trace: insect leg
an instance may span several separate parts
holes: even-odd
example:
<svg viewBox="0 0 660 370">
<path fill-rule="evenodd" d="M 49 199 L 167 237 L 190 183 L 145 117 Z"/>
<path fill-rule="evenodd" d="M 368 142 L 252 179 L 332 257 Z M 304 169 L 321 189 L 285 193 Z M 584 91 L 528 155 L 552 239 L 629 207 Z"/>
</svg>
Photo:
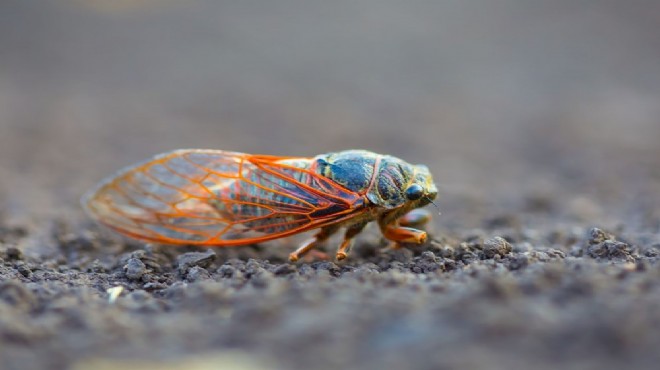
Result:
<svg viewBox="0 0 660 370">
<path fill-rule="evenodd" d="M 303 256 L 311 250 L 326 240 L 334 233 L 338 230 L 338 226 L 333 225 L 322 228 L 314 237 L 307 240 L 301 244 L 301 246 L 289 255 L 289 262 L 296 262 Z"/>
<path fill-rule="evenodd" d="M 365 222 L 363 223 L 359 223 L 351 226 L 345 231 L 344 239 L 338 249 L 336 253 L 336 260 L 342 260 L 347 257 L 353 242 L 353 238 L 363 230 L 367 223 Z"/>
<path fill-rule="evenodd" d="M 381 231 L 386 238 L 397 243 L 410 243 L 421 244 L 427 241 L 427 232 L 409 227 L 399 226 L 397 221 L 393 220 L 389 217 L 382 217 L 378 222 Z"/>
<path fill-rule="evenodd" d="M 414 227 L 421 227 L 427 224 L 431 219 L 431 212 L 425 209 L 418 208 L 414 209 L 407 213 L 399 219 L 399 225 L 403 226 L 416 228 Z"/>
</svg>

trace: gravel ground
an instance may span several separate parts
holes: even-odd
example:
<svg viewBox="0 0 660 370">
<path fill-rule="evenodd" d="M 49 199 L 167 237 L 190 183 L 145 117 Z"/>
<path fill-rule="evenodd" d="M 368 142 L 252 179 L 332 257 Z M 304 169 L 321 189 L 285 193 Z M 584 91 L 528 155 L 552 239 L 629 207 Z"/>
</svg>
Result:
<svg viewBox="0 0 660 370">
<path fill-rule="evenodd" d="M 657 6 L 648 1 L 610 2 L 537 1 L 414 2 L 405 6 L 389 1 L 341 2 L 320 6 L 304 1 L 226 3 L 200 0 L 183 7 L 170 1 L 64 1 L 59 2 L 7 1 L 0 6 L 0 369 L 337 369 L 652 369 L 660 362 L 660 128 L 660 84 Z M 384 152 L 428 165 L 438 182 L 441 213 L 429 226 L 431 240 L 425 245 L 388 251 L 376 227 L 366 228 L 347 261 L 306 260 L 291 265 L 285 258 L 298 245 L 295 237 L 255 246 L 220 249 L 146 245 L 118 237 L 87 220 L 78 204 L 81 194 L 114 170 L 160 152 L 187 147 L 212 148 L 286 155 L 311 155 L 355 147 Z"/>
<path fill-rule="evenodd" d="M 166 369 L 255 368 L 297 369 L 314 368 L 473 368 L 546 369 L 561 368 L 589 369 L 653 368 L 660 358 L 655 348 L 660 338 L 660 241 L 657 236 L 632 233 L 611 234 L 597 228 L 539 231 L 508 226 L 459 232 L 451 237 L 437 234 L 427 246 L 386 252 L 377 237 L 361 242 L 347 263 L 316 261 L 293 265 L 285 262 L 287 248 L 181 249 L 159 246 L 137 246 L 100 236 L 94 228 L 57 224 L 49 234 L 59 253 L 51 258 L 30 258 L 16 248 L 30 233 L 21 227 L 3 227 L 0 236 L 0 328 L 3 369 L 67 368 L 84 369 L 157 368 Z"/>
</svg>

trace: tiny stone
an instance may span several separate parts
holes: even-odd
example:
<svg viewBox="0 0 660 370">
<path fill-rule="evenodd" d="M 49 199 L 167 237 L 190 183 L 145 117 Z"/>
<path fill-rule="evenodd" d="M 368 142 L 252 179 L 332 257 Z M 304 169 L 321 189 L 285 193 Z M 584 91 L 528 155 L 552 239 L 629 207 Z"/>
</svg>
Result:
<svg viewBox="0 0 660 370">
<path fill-rule="evenodd" d="M 151 282 L 144 284 L 142 288 L 146 290 L 160 290 L 165 289 L 167 288 L 167 284 L 162 283 L 158 282 Z"/>
<path fill-rule="evenodd" d="M 193 267 L 189 269 L 187 274 L 186 279 L 189 282 L 195 282 L 207 280 L 211 279 L 211 276 L 209 272 L 205 269 L 201 267 L 197 266 L 193 266 Z"/>
<path fill-rule="evenodd" d="M 456 261 L 452 259 L 445 259 L 443 263 L 444 263 L 444 270 L 447 271 L 455 270 L 456 268 Z"/>
<path fill-rule="evenodd" d="M 5 253 L 8 259 L 11 260 L 22 260 L 23 258 L 23 254 L 18 248 L 12 247 L 8 248 Z"/>
<path fill-rule="evenodd" d="M 606 241 L 604 244 L 607 249 L 609 257 L 620 258 L 627 258 L 630 254 L 630 249 L 628 244 L 622 242 L 614 241 Z"/>
<path fill-rule="evenodd" d="M 496 255 L 504 256 L 512 251 L 512 247 L 504 238 L 500 237 L 495 237 L 485 241 L 483 245 L 483 251 L 486 258 L 492 258 Z"/>
<path fill-rule="evenodd" d="M 657 257 L 659 255 L 657 250 L 653 249 L 647 249 L 644 254 L 647 257 L 652 257 L 650 258 Z"/>
<path fill-rule="evenodd" d="M 298 273 L 302 276 L 311 276 L 315 274 L 315 271 L 311 266 L 307 264 L 303 264 L 298 267 Z"/>
<path fill-rule="evenodd" d="M 252 258 L 250 258 L 246 264 L 245 267 L 246 272 L 254 274 L 255 273 L 261 272 L 263 269 L 262 264 L 258 261 Z"/>
<path fill-rule="evenodd" d="M 88 268 L 88 272 L 103 273 L 107 272 L 105 268 L 98 259 L 95 259 L 92 263 L 92 265 Z"/>
<path fill-rule="evenodd" d="M 436 256 L 433 252 L 425 251 L 418 257 L 414 258 L 414 264 L 411 269 L 411 271 L 417 273 L 432 272 L 437 270 L 444 271 L 444 264 L 442 260 Z"/>
<path fill-rule="evenodd" d="M 425 262 L 438 262 L 438 260 L 434 253 L 430 251 L 426 251 L 421 254 L 420 259 Z"/>
<path fill-rule="evenodd" d="M 223 278 L 230 278 L 234 276 L 235 274 L 235 269 L 233 266 L 225 264 L 218 268 L 217 273 Z"/>
<path fill-rule="evenodd" d="M 543 251 L 535 251 L 532 253 L 529 254 L 538 260 L 538 261 L 543 262 L 547 262 L 551 259 L 548 253 L 547 253 Z"/>
<path fill-rule="evenodd" d="M 183 254 L 177 257 L 177 264 L 178 270 L 181 275 L 185 275 L 187 270 L 192 267 L 196 266 L 204 268 L 208 268 L 216 259 L 216 255 L 214 251 L 210 250 L 206 252 L 192 252 Z"/>
<path fill-rule="evenodd" d="M 597 228 L 593 228 L 589 230 L 588 235 L 588 243 L 593 245 L 594 244 L 598 244 L 603 242 L 606 240 L 613 239 L 613 237 L 602 230 Z"/>
<path fill-rule="evenodd" d="M 473 261 L 477 258 L 475 254 L 471 252 L 466 252 L 461 255 L 461 261 L 465 263 L 466 264 L 468 264 Z"/>
<path fill-rule="evenodd" d="M 608 253 L 607 247 L 602 243 L 598 243 L 600 244 L 590 245 L 587 249 L 588 255 L 594 258 L 597 258 L 606 257 Z"/>
<path fill-rule="evenodd" d="M 548 249 L 546 252 L 550 257 L 555 258 L 562 258 L 562 259 L 566 257 L 566 255 L 563 251 L 556 249 Z"/>
<path fill-rule="evenodd" d="M 124 267 L 124 271 L 126 276 L 129 280 L 138 280 L 144 275 L 146 271 L 146 267 L 144 263 L 140 260 L 136 258 L 130 258 L 127 263 Z"/>
<path fill-rule="evenodd" d="M 449 246 L 444 246 L 441 250 L 440 255 L 445 258 L 449 258 L 453 259 L 455 255 L 455 252 L 453 247 Z"/>
<path fill-rule="evenodd" d="M 262 265 L 259 261 L 253 259 L 249 259 L 245 267 L 245 273 L 248 278 L 259 275 L 266 271 Z"/>
<path fill-rule="evenodd" d="M 312 264 L 312 267 L 316 269 L 317 270 L 327 270 L 333 272 L 333 271 L 337 271 L 337 273 L 340 269 L 335 263 L 327 261 L 322 261 L 324 262 L 317 262 Z"/>
<path fill-rule="evenodd" d="M 282 264 L 275 268 L 274 273 L 276 276 L 288 275 L 295 272 L 296 270 L 294 266 L 289 264 Z"/>
<path fill-rule="evenodd" d="M 19 273 L 23 276 L 27 278 L 29 278 L 32 274 L 32 272 L 30 268 L 28 268 L 24 262 L 19 262 L 16 264 L 16 268 Z"/>
<path fill-rule="evenodd" d="M 474 248 L 469 244 L 467 242 L 463 242 L 456 248 L 455 253 L 456 260 L 457 259 L 462 259 L 464 254 L 474 254 L 473 252 Z"/>
</svg>

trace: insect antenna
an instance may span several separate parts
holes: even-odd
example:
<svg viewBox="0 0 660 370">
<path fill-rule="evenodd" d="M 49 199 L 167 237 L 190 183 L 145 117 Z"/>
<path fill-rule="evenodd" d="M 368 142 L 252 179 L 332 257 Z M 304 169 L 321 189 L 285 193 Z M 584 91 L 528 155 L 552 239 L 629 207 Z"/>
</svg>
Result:
<svg viewBox="0 0 660 370">
<path fill-rule="evenodd" d="M 427 198 L 431 204 L 433 204 L 438 211 L 438 215 L 442 215 L 442 214 L 438 205 L 429 197 L 427 197 Z"/>
</svg>

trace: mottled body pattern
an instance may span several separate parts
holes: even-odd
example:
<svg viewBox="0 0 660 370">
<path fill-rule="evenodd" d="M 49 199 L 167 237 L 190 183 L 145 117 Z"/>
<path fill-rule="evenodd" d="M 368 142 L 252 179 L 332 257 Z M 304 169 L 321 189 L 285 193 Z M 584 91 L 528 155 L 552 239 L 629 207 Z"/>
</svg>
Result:
<svg viewBox="0 0 660 370">
<path fill-rule="evenodd" d="M 423 242 L 427 236 L 424 232 L 399 226 L 396 221 L 410 210 L 426 205 L 435 198 L 437 191 L 427 168 L 421 165 L 411 165 L 397 158 L 361 150 L 351 150 L 320 155 L 313 158 L 265 156 L 215 150 L 192 150 L 172 151 L 126 169 L 102 183 L 83 198 L 83 205 L 95 220 L 123 234 L 139 239 L 170 244 L 186 244 L 228 246 L 256 243 L 319 228 L 320 232 L 290 256 L 294 261 L 342 227 L 348 228 L 337 255 L 340 259 L 345 257 L 352 239 L 369 221 L 377 220 L 386 237 L 397 242 Z"/>
</svg>

